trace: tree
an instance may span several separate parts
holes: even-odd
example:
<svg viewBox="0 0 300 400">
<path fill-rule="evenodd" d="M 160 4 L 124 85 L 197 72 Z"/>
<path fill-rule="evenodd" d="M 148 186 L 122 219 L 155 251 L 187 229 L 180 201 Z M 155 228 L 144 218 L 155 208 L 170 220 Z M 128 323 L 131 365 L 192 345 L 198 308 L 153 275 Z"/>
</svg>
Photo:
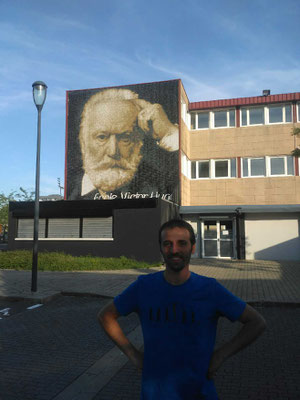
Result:
<svg viewBox="0 0 300 400">
<path fill-rule="evenodd" d="M 300 127 L 293 127 L 292 134 L 293 136 L 298 137 L 299 137 L 300 133 Z M 290 153 L 295 157 L 299 157 L 300 155 L 300 147 L 298 146 Z M 296 142 L 295 140 L 295 144 L 296 146 Z"/>
<path fill-rule="evenodd" d="M 7 228 L 8 224 L 8 220 L 9 202 L 12 201 L 30 201 L 34 200 L 35 191 L 29 191 L 21 187 L 20 186 L 19 191 L 13 191 L 6 195 L 2 192 L 1 194 L 0 192 L 0 224 L 3 225 L 4 229 Z"/>
</svg>

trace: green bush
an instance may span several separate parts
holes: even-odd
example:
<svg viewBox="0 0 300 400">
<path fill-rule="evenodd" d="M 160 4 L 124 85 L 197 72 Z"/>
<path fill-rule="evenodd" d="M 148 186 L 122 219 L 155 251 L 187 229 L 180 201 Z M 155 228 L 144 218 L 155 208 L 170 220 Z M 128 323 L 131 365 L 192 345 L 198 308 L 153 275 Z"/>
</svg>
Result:
<svg viewBox="0 0 300 400">
<path fill-rule="evenodd" d="M 38 257 L 38 269 L 41 271 L 81 271 L 104 270 L 118 270 L 144 268 L 156 267 L 162 264 L 159 263 L 151 264 L 141 262 L 122 256 L 118 258 L 103 258 L 92 256 L 82 256 L 76 257 L 60 252 L 39 252 Z M 32 251 L 24 250 L 17 250 L 13 251 L 4 251 L 0 252 L 0 269 L 31 270 L 32 266 Z"/>
</svg>

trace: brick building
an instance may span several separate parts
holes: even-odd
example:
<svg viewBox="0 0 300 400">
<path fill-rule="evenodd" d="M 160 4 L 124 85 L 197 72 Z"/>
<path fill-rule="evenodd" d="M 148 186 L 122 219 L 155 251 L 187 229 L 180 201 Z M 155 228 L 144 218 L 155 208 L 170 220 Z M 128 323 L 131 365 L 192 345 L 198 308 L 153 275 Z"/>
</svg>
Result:
<svg viewBox="0 0 300 400">
<path fill-rule="evenodd" d="M 299 137 L 293 134 L 295 128 L 300 127 L 300 93 L 293 93 L 273 95 L 267 90 L 260 96 L 209 101 L 189 102 L 185 92 L 182 87 L 181 104 L 181 214 L 192 223 L 198 234 L 196 257 L 221 257 L 256 259 L 300 259 L 299 221 L 300 211 L 300 193 L 299 160 L 297 153 L 293 156 L 300 143 Z"/>
</svg>

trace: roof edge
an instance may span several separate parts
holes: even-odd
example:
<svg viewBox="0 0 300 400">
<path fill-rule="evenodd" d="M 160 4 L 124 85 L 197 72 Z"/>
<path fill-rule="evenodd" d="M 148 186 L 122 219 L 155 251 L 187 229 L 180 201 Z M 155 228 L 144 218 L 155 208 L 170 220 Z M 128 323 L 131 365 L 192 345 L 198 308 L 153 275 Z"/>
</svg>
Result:
<svg viewBox="0 0 300 400">
<path fill-rule="evenodd" d="M 296 101 L 300 100 L 300 92 L 294 92 L 296 93 L 278 94 L 271 95 L 265 96 L 258 96 L 238 98 L 227 99 L 215 100 L 202 101 L 194 102 L 189 103 L 189 111 L 201 109 L 206 109 L 228 107 L 233 107 L 251 105 L 260 105 L 265 104 L 287 102 Z"/>
</svg>

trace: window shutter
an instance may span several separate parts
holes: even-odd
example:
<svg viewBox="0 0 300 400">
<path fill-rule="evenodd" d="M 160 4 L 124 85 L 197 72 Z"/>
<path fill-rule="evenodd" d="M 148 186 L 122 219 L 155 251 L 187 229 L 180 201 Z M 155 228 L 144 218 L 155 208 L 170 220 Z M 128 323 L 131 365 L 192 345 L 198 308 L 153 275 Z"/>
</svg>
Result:
<svg viewBox="0 0 300 400">
<path fill-rule="evenodd" d="M 109 218 L 83 218 L 83 224 L 82 237 L 85 238 L 111 238 L 113 237 L 112 232 L 112 225 L 113 221 L 112 217 L 107 217 Z"/>
<path fill-rule="evenodd" d="M 19 218 L 18 221 L 17 238 L 28 238 L 33 239 L 34 224 L 34 220 L 32 219 Z M 45 238 L 45 219 L 39 219 L 39 225 L 38 234 L 39 238 Z"/>
<path fill-rule="evenodd" d="M 80 219 L 78 218 L 49 218 L 48 223 L 48 238 L 79 238 L 79 233 Z"/>
</svg>

